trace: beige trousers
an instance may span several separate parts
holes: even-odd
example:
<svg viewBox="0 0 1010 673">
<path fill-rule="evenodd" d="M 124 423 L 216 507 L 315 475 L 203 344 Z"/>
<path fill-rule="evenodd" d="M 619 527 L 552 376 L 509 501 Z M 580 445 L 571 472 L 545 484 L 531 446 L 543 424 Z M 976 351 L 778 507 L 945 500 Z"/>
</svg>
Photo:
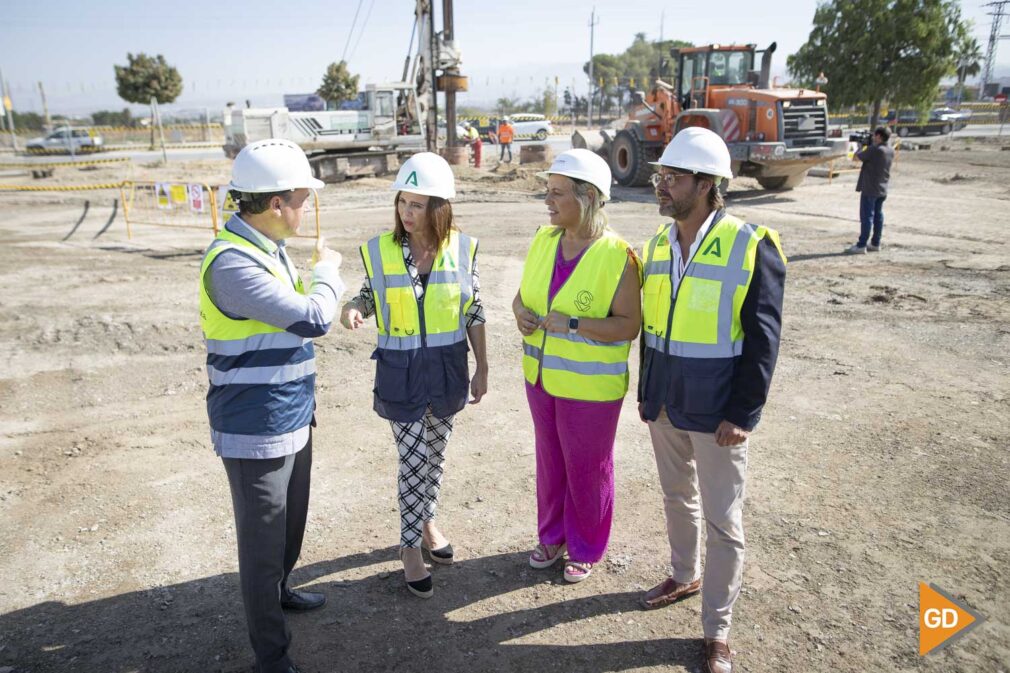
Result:
<svg viewBox="0 0 1010 673">
<path fill-rule="evenodd" d="M 649 424 L 663 495 L 674 580 L 685 584 L 701 576 L 700 552 L 702 509 L 707 527 L 705 571 L 702 583 L 702 621 L 705 638 L 728 640 L 733 605 L 740 591 L 745 547 L 742 518 L 747 458 L 747 443 L 729 447 L 719 447 L 713 433 L 690 432 L 674 428 L 663 410 L 655 421 Z"/>
</svg>

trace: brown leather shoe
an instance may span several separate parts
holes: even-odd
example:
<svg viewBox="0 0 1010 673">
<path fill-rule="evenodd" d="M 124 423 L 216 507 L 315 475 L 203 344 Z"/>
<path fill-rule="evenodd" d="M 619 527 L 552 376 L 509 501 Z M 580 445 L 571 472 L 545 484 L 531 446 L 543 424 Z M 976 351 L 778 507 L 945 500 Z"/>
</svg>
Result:
<svg viewBox="0 0 1010 673">
<path fill-rule="evenodd" d="M 726 642 L 717 640 L 706 640 L 705 645 L 706 673 L 731 673 L 734 669 L 731 650 Z"/>
<path fill-rule="evenodd" d="M 697 579 L 689 583 L 678 583 L 671 577 L 649 590 L 641 599 L 641 605 L 646 609 L 656 609 L 673 603 L 683 598 L 697 593 L 701 587 L 701 580 Z"/>
</svg>

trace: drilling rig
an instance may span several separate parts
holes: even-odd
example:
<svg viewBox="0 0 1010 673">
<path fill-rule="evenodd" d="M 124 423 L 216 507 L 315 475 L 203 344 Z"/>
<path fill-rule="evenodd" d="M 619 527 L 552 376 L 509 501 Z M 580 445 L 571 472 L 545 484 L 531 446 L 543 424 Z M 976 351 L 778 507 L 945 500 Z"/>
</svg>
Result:
<svg viewBox="0 0 1010 673">
<path fill-rule="evenodd" d="M 400 81 L 367 85 L 358 97 L 357 109 L 296 112 L 283 107 L 267 108 L 227 109 L 224 114 L 225 154 L 232 159 L 246 144 L 268 138 L 285 138 L 298 144 L 306 153 L 316 177 L 326 182 L 338 182 L 350 177 L 388 174 L 395 171 L 406 156 L 424 150 L 438 152 L 438 92 L 444 92 L 448 136 L 444 153 L 449 161 L 465 159 L 465 148 L 459 148 L 455 135 L 456 119 L 456 92 L 467 91 L 467 77 L 460 75 L 461 57 L 455 45 L 452 0 L 442 0 L 443 30 L 436 33 L 433 0 L 416 0 L 415 19 Z"/>
</svg>

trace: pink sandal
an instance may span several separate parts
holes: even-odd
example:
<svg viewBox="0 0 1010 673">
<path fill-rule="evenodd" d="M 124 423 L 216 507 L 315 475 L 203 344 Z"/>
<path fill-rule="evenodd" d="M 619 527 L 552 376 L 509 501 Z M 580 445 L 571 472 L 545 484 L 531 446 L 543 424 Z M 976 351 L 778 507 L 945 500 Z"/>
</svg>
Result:
<svg viewBox="0 0 1010 673">
<path fill-rule="evenodd" d="M 566 545 L 563 543 L 559 545 L 545 545 L 540 542 L 531 554 L 529 558 L 529 565 L 535 569 L 545 569 L 553 566 L 556 562 L 562 558 L 566 550 Z M 557 547 L 552 556 L 549 552 L 549 547 Z"/>
<path fill-rule="evenodd" d="M 588 578 L 592 573 L 593 564 L 588 562 L 569 561 L 565 564 L 564 575 L 564 579 L 570 583 L 578 583 Z"/>
</svg>

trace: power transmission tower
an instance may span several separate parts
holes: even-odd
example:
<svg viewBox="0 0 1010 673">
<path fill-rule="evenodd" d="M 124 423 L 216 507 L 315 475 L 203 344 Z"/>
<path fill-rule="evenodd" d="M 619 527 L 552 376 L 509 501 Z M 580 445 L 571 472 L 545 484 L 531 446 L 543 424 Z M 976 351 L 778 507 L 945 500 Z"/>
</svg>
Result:
<svg viewBox="0 0 1010 673">
<path fill-rule="evenodd" d="M 998 42 L 1002 39 L 1010 38 L 1010 35 L 1000 35 L 1003 20 L 1006 15 L 1006 6 L 1010 4 L 1010 0 L 995 0 L 982 6 L 991 7 L 993 11 L 987 13 L 993 17 L 987 49 L 980 93 L 980 97 L 984 97 L 987 85 L 992 81 Z"/>
<path fill-rule="evenodd" d="M 593 74 L 594 66 L 593 62 L 594 48 L 594 32 L 595 26 L 599 24 L 599 19 L 595 17 L 595 5 L 592 11 L 591 18 L 589 22 L 590 32 L 590 47 L 589 74 L 588 118 L 588 128 L 592 128 L 593 102 L 593 91 L 595 83 Z"/>
</svg>

